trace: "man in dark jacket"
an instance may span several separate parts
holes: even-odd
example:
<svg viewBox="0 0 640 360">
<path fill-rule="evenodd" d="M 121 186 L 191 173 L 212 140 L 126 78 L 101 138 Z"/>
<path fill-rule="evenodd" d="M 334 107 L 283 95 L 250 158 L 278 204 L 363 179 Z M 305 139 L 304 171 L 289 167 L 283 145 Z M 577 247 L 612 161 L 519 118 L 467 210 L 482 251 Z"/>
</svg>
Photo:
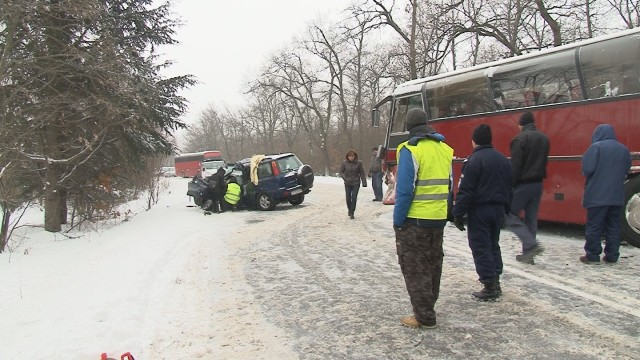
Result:
<svg viewBox="0 0 640 360">
<path fill-rule="evenodd" d="M 210 176 L 207 180 L 208 187 L 207 190 L 207 195 L 208 201 L 203 202 L 203 208 L 206 210 L 212 210 L 217 213 L 223 212 L 221 202 L 226 192 L 227 186 L 225 180 L 225 171 L 224 167 L 219 167 L 217 172 Z"/>
<path fill-rule="evenodd" d="M 368 175 L 372 178 L 372 186 L 374 193 L 375 199 L 374 197 L 373 201 L 382 201 L 383 196 L 382 183 L 383 176 L 382 167 L 382 160 L 377 148 L 372 148 L 372 156 L 371 163 Z"/>
<path fill-rule="evenodd" d="M 454 224 L 459 230 L 464 231 L 463 216 L 467 214 L 468 228 L 468 240 L 474 260 L 476 271 L 479 276 L 479 281 L 485 286 L 479 291 L 472 294 L 480 300 L 489 300 L 497 298 L 501 293 L 499 277 L 503 269 L 503 265 L 499 243 L 500 230 L 510 205 L 511 195 L 511 165 L 506 157 L 493 148 L 491 128 L 485 124 L 481 124 L 473 130 L 472 140 L 473 152 L 463 165 L 462 172 L 453 210 Z"/>
<path fill-rule="evenodd" d="M 512 141 L 510 147 L 512 171 L 513 195 L 510 211 L 506 219 L 507 228 L 515 233 L 522 243 L 522 254 L 516 256 L 516 260 L 525 263 L 534 264 L 534 257 L 542 252 L 543 248 L 536 239 L 537 231 L 538 212 L 543 190 L 543 180 L 546 176 L 546 168 L 549 151 L 549 140 L 547 136 L 536 128 L 532 112 L 526 112 L 519 118 L 519 127 L 521 131 Z M 524 217 L 520 218 L 520 212 L 524 212 Z"/>
<path fill-rule="evenodd" d="M 582 156 L 582 174 L 586 177 L 586 181 L 582 205 L 587 209 L 587 221 L 585 229 L 585 255 L 580 257 L 581 262 L 590 264 L 599 263 L 602 250 L 601 240 L 603 233 L 606 240 L 603 261 L 609 263 L 616 263 L 619 258 L 619 249 L 621 238 L 620 218 L 624 201 L 624 183 L 631 166 L 631 158 L 628 148 L 616 140 L 616 136 L 613 127 L 608 124 L 603 124 L 596 127 L 592 137 L 592 144 Z"/>
</svg>

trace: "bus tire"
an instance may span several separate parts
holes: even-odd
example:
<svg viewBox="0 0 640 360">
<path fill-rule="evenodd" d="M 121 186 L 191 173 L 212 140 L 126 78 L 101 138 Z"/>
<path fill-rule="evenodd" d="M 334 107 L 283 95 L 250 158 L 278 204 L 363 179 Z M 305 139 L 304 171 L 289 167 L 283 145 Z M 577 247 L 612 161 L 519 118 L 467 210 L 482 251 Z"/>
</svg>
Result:
<svg viewBox="0 0 640 360">
<path fill-rule="evenodd" d="M 627 181 L 624 186 L 625 192 L 625 198 L 622 217 L 621 221 L 622 239 L 626 241 L 630 244 L 636 247 L 640 247 L 640 176 L 635 176 Z"/>
</svg>

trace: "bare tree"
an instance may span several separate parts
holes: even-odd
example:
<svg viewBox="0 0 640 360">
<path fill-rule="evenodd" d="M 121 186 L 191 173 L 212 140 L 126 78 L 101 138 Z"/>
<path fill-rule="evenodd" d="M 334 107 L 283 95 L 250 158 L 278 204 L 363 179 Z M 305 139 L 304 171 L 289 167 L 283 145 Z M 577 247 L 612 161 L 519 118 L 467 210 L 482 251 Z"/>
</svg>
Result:
<svg viewBox="0 0 640 360">
<path fill-rule="evenodd" d="M 333 92 L 330 85 L 336 79 L 332 77 L 327 80 L 323 80 L 319 70 L 315 69 L 305 61 L 301 55 L 295 52 L 285 52 L 271 59 L 270 66 L 258 80 L 257 86 L 267 87 L 285 96 L 297 104 L 299 116 L 303 113 L 303 107 L 309 111 L 309 117 L 299 119 L 302 127 L 309 137 L 312 144 L 319 148 L 325 173 L 329 173 L 330 159 L 328 148 L 329 135 L 332 127 L 332 112 Z"/>
<path fill-rule="evenodd" d="M 608 0 L 606 1 L 609 6 L 618 16 L 623 22 L 626 28 L 631 29 L 640 26 L 640 0 Z"/>
</svg>

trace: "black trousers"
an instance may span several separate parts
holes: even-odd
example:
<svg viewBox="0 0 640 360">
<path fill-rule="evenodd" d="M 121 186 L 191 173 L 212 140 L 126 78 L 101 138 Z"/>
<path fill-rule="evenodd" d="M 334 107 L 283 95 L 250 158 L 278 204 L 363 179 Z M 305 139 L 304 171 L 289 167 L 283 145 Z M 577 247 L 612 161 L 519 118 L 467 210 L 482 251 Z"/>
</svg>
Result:
<svg viewBox="0 0 640 360">
<path fill-rule="evenodd" d="M 504 221 L 505 213 L 505 209 L 503 205 L 497 205 L 491 204 L 473 207 L 468 212 L 468 224 L 467 229 L 469 246 L 472 252 L 476 270 L 479 277 L 480 282 L 484 283 L 493 281 L 498 276 L 502 273 L 503 265 L 499 243 L 500 230 Z"/>
</svg>

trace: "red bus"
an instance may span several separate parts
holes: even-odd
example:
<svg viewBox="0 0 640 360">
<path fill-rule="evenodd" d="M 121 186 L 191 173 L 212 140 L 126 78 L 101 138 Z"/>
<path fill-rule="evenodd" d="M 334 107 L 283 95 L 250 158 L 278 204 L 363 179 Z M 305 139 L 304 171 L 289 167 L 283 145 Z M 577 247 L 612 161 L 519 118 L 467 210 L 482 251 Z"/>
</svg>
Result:
<svg viewBox="0 0 640 360">
<path fill-rule="evenodd" d="M 382 111 L 388 115 L 386 138 L 384 143 L 386 170 L 395 173 L 397 145 L 409 138 L 404 122 L 407 111 L 418 106 L 426 111 L 431 125 L 446 137 L 446 142 L 455 150 L 454 173 L 456 186 L 460 175 L 462 159 L 472 153 L 471 136 L 473 128 L 482 123 L 490 124 L 493 134 L 493 145 L 508 157 L 510 141 L 519 132 L 517 121 L 522 113 L 531 110 L 536 120 L 536 127 L 550 137 L 550 152 L 539 215 L 540 220 L 565 223 L 585 224 L 586 212 L 581 205 L 585 179 L 581 174 L 581 156 L 591 144 L 591 136 L 596 126 L 607 122 L 614 127 L 618 139 L 631 150 L 633 165 L 625 186 L 625 208 L 622 227 L 623 238 L 633 245 L 640 247 L 640 177 L 636 176 L 640 171 L 640 29 L 636 28 L 615 34 L 472 67 L 430 77 L 409 81 L 398 86 L 393 93 L 376 104 L 372 112 L 373 126 L 379 126 Z"/>
<path fill-rule="evenodd" d="M 216 150 L 182 154 L 175 157 L 175 162 L 176 176 L 188 177 L 192 177 L 202 171 L 202 163 L 206 161 L 219 160 L 223 160 L 222 157 L 221 152 Z"/>
</svg>

